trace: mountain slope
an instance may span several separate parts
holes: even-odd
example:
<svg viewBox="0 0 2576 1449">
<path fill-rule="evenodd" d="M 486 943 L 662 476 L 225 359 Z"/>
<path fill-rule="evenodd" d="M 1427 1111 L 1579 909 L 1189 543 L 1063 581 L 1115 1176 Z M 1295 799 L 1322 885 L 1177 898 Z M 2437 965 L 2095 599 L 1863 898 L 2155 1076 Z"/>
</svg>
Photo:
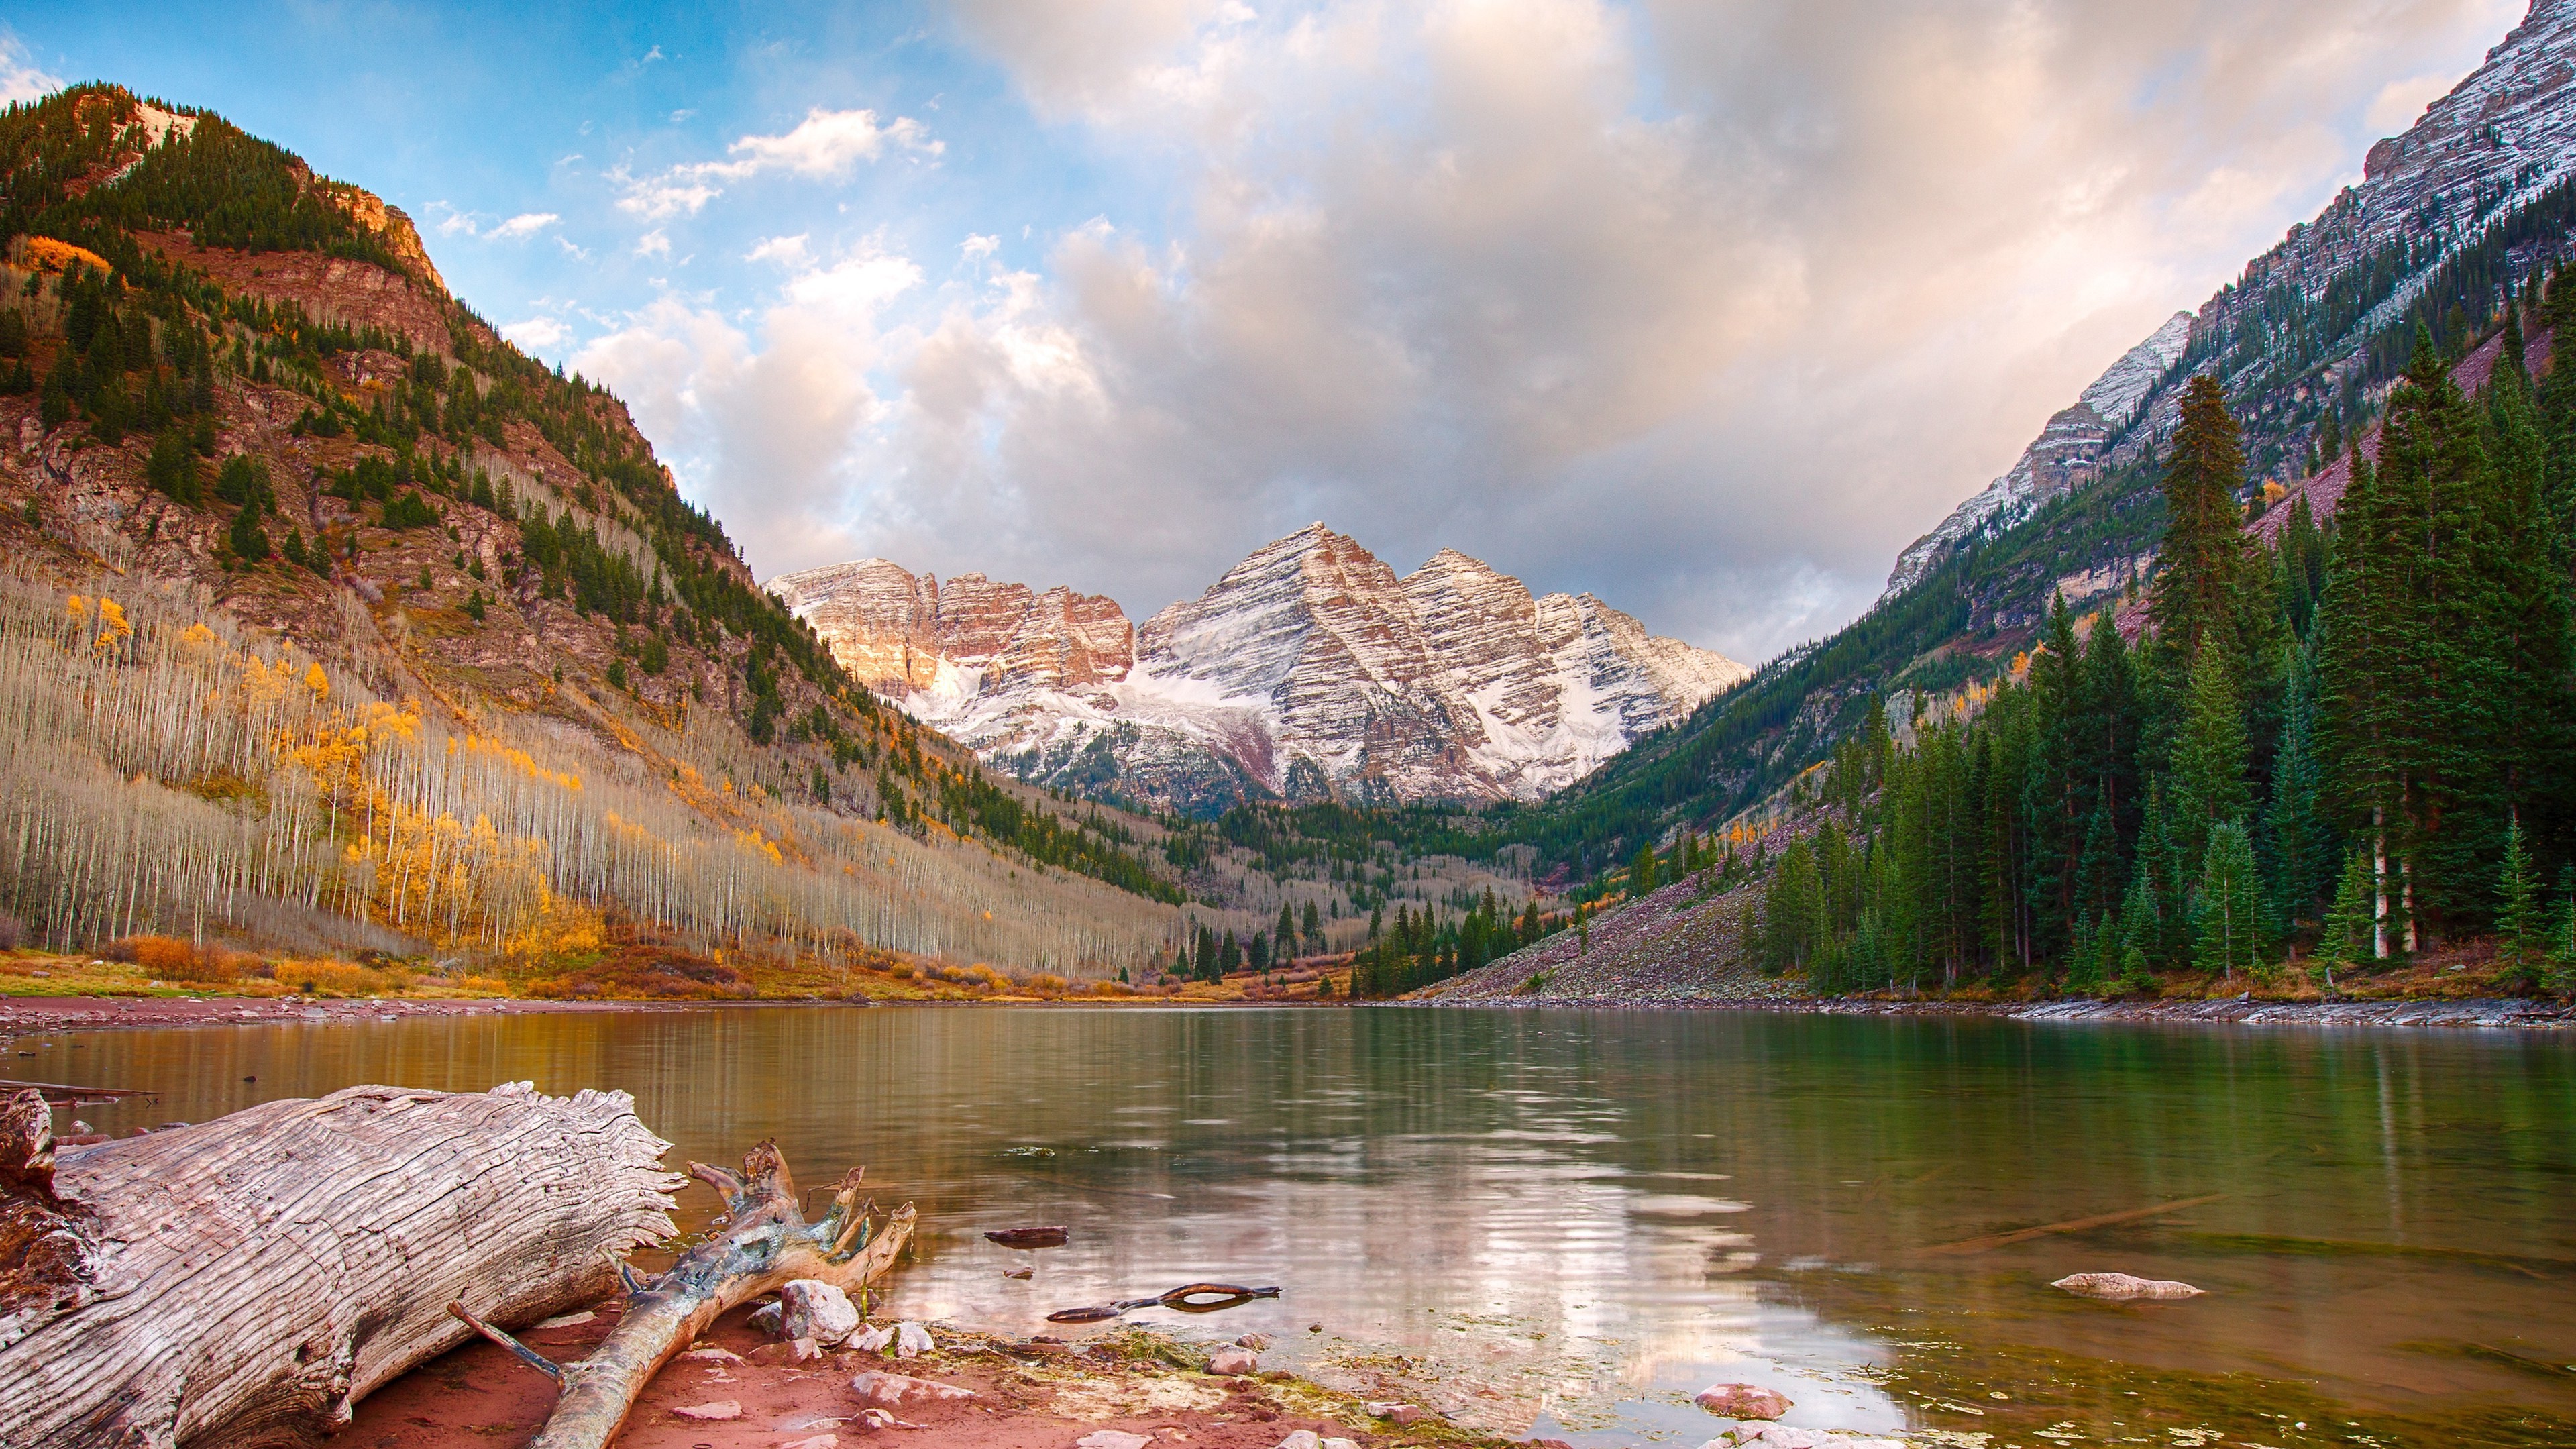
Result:
<svg viewBox="0 0 2576 1449">
<path fill-rule="evenodd" d="M 1938 700 L 1996 676 L 2032 641 L 2051 598 L 2062 592 L 2079 612 L 2116 608 L 2150 567 L 2164 521 L 2156 452 L 2172 429 L 2182 384 L 2201 371 L 2218 375 L 2245 432 L 2250 496 L 2295 483 L 2369 427 L 2423 325 L 2456 358 L 2494 328 L 2504 288 L 2528 289 L 2542 269 L 2576 252 L 2576 0 L 2539 0 L 2485 62 L 2404 134 L 2373 146 L 2365 176 L 2195 311 L 2178 355 L 2171 320 L 2057 417 L 2009 471 L 1906 552 L 1878 605 L 1834 636 L 1790 652 L 1680 726 L 1643 741 L 1571 790 L 1512 821 L 1494 839 L 1532 843 L 1565 873 L 1592 876 L 1686 822 L 1706 828 L 1756 804 L 1821 757 L 1876 694 L 1902 719 L 1910 691 Z M 2312 489 L 2318 507 L 2334 490 Z"/>
<path fill-rule="evenodd" d="M 960 575 L 944 583 L 877 559 L 786 574 L 767 586 L 820 633 L 845 668 L 991 759 L 1048 785 L 1129 794 L 1192 811 L 1263 796 L 1370 801 L 1538 799 L 1746 676 L 1742 666 L 1679 641 L 1652 637 L 1632 618 L 1587 595 L 1534 597 L 1519 581 L 1450 549 L 1403 578 L 1352 540 L 1317 524 L 1258 549 L 1197 599 L 1172 605 L 1132 629 L 1111 600 Z"/>
<path fill-rule="evenodd" d="M 13 837 L 48 842 L 0 870 L 0 904 L 52 942 L 155 929 L 551 960 L 629 942 L 839 958 L 868 947 L 1100 973 L 1143 959 L 1177 936 L 1176 887 L 1145 864 L 1146 822 L 1058 816 L 1039 793 L 984 780 L 966 753 L 877 704 L 749 574 L 716 521 L 686 504 L 616 398 L 526 358 L 450 295 L 403 213 L 210 115 L 86 85 L 0 116 L 0 525 L 11 561 L 0 573 L 0 706 L 17 725 L 0 744 L 0 810 Z M 185 861 L 221 840 L 232 884 L 210 897 Z M 136 817 L 168 821 L 157 839 L 122 829 Z"/>
</svg>

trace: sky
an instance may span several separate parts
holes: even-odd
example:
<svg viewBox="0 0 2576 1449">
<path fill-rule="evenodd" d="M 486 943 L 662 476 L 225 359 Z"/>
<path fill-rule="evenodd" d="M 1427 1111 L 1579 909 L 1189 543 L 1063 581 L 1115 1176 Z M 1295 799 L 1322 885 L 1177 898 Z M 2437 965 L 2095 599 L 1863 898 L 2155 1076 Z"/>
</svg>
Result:
<svg viewBox="0 0 2576 1449">
<path fill-rule="evenodd" d="M 1282 0 L 998 0 L 832 5 L 175 3 L 134 8 L 21 1 L 0 23 L 0 97 L 94 77 L 216 112 L 405 209 L 454 292 L 531 353 L 616 389 L 690 497 L 718 515 L 759 576 L 862 557 L 1113 596 L 1136 618 L 1199 592 L 1259 544 L 1321 519 L 1405 572 L 1447 545 L 1548 590 L 1588 590 L 1664 632 L 1754 663 L 1853 619 L 1877 596 L 1896 553 L 1998 473 L 2102 368 L 2355 181 L 2370 141 L 2403 129 L 2522 17 L 2516 0 Z"/>
</svg>

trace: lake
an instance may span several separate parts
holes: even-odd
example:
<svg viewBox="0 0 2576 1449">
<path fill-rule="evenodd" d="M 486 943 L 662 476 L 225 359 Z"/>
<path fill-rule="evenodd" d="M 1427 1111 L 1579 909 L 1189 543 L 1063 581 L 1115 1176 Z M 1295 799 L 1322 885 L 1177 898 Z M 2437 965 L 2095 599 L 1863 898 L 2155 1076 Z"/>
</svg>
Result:
<svg viewBox="0 0 2576 1449">
<path fill-rule="evenodd" d="M 1769 1384 L 1797 1401 L 1788 1423 L 1896 1431 L 1960 1449 L 2042 1449 L 2043 1444 L 2571 1444 L 2576 1430 L 2576 1038 L 2541 1033 L 2214 1028 L 1725 1012 L 1361 1009 L 853 1008 L 825 1006 L 229 1027 L 22 1037 L 19 1075 L 161 1091 L 161 1103 L 83 1112 L 109 1132 L 371 1081 L 463 1090 L 526 1077 L 548 1092 L 622 1087 L 683 1159 L 727 1162 L 770 1135 L 808 1186 L 861 1161 L 881 1202 L 916 1201 L 923 1230 L 888 1290 L 891 1312 L 1042 1333 L 1048 1311 L 1152 1294 L 1197 1279 L 1280 1286 L 1281 1298 L 1201 1317 L 1156 1308 L 1132 1316 L 1192 1337 L 1272 1336 L 1270 1362 L 1344 1378 L 1394 1366 L 1434 1384 L 1433 1402 L 1487 1426 L 1597 1446 L 1701 1442 L 1716 1425 L 1688 1396 L 1719 1380 Z M 2187 1302 L 2103 1304 L 2049 1286 L 2068 1272 L 2117 1270 L 2208 1289 Z M 1063 1223 L 1069 1247 L 1016 1253 L 983 1241 L 986 1229 Z M 714 1195 L 694 1184 L 681 1195 L 683 1225 L 703 1225 Z"/>
</svg>

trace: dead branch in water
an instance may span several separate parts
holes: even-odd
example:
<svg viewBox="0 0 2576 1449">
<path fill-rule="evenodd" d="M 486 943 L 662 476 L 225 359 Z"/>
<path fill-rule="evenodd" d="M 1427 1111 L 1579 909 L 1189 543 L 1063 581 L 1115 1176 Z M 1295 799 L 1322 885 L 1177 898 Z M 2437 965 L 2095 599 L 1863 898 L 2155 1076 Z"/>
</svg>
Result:
<svg viewBox="0 0 2576 1449">
<path fill-rule="evenodd" d="M 917 1216 L 908 1203 L 877 1226 L 872 1203 L 858 1199 L 861 1169 L 852 1169 L 835 1187 L 832 1210 L 818 1223 L 806 1224 L 787 1165 L 773 1142 L 764 1141 L 746 1155 L 741 1173 L 692 1162 L 688 1171 L 726 1197 L 727 1226 L 655 1278 L 639 1283 L 628 1277 L 629 1301 L 617 1326 L 588 1358 L 552 1369 L 563 1388 L 554 1412 L 528 1449 L 602 1449 L 620 1428 L 640 1393 L 664 1364 L 733 1307 L 799 1279 L 814 1279 L 854 1292 L 883 1274 L 909 1239 Z M 525 1358 L 534 1356 L 505 1334 L 485 1328 L 486 1335 Z M 462 1304 L 452 1310 L 468 1318 Z"/>
</svg>

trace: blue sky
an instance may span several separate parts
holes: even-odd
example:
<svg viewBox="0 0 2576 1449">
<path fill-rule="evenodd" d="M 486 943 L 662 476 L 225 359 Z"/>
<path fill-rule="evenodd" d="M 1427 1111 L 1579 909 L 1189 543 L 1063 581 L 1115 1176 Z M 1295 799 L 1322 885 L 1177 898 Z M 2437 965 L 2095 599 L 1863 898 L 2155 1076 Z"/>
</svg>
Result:
<svg viewBox="0 0 2576 1449">
<path fill-rule="evenodd" d="M 1853 617 L 1875 594 L 1896 551 L 1993 476 L 2098 370 L 2355 179 L 2369 140 L 2401 129 L 2521 16 L 2514 0 L 2062 0 L 1434 0 L 952 0 L 940 4 L 624 7 L 307 5 L 17 6 L 4 23 L 0 89 L 97 77 L 217 111 L 408 210 L 453 289 L 534 352 L 608 381 L 762 574 L 860 556 L 1114 595 L 1136 617 L 1194 593 L 1259 543 L 1320 517 L 1406 571 L 1446 544 L 1548 589 L 1589 590 L 1666 631 L 1753 661 Z"/>
</svg>

